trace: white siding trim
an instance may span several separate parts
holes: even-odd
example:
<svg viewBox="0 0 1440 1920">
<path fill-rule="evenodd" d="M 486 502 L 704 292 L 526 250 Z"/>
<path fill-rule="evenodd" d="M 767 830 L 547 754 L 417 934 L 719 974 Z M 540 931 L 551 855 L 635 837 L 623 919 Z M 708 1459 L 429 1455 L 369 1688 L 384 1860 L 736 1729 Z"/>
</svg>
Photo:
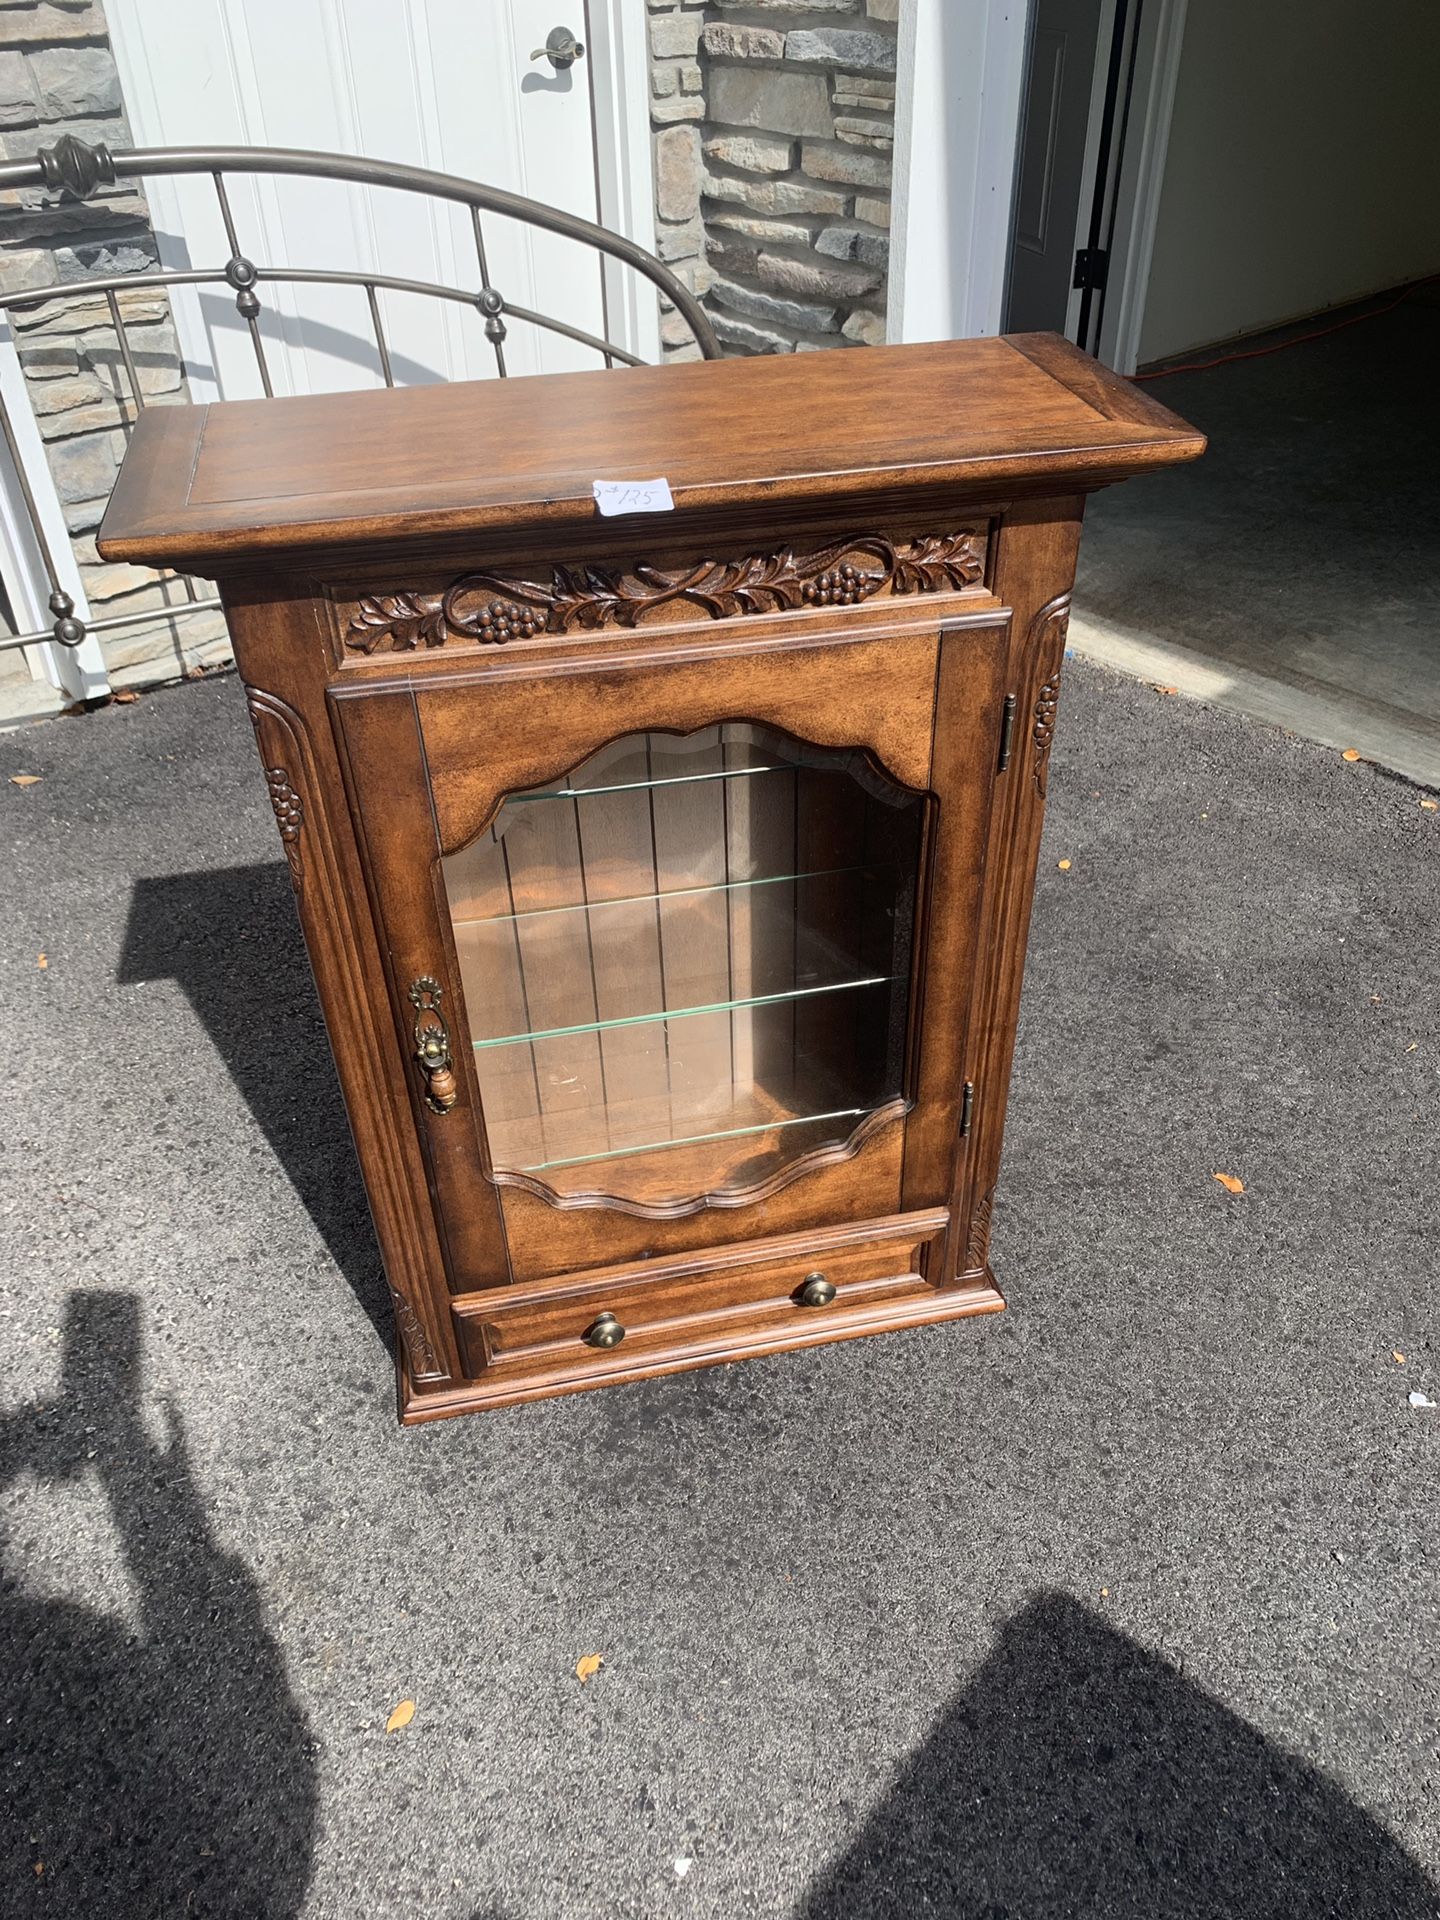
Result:
<svg viewBox="0 0 1440 1920">
<path fill-rule="evenodd" d="M 994 334 L 1002 324 L 1027 38 L 1028 0 L 903 0 L 901 11 L 888 334 L 892 340 L 917 341 Z"/>
</svg>

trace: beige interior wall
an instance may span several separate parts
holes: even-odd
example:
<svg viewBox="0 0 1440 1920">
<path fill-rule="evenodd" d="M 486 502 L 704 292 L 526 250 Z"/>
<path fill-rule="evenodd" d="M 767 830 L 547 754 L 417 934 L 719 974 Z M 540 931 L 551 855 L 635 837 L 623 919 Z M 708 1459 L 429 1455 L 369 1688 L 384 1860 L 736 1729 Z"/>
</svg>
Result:
<svg viewBox="0 0 1440 1920">
<path fill-rule="evenodd" d="M 1440 77 L 1440 4 L 1435 0 L 1190 0 L 1141 343 L 1142 363 L 1271 325 L 1440 270 L 1440 167 L 1436 147 L 1437 81 Z"/>
</svg>

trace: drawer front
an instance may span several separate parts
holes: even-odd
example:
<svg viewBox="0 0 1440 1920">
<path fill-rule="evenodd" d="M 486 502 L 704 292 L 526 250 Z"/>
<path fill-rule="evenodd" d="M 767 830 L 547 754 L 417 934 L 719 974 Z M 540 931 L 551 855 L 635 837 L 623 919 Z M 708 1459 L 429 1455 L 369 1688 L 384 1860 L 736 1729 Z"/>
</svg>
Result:
<svg viewBox="0 0 1440 1920">
<path fill-rule="evenodd" d="M 548 1287 L 502 1288 L 453 1302 L 473 1371 L 500 1389 L 553 1391 L 556 1387 L 812 1344 L 954 1313 L 953 1291 L 932 1287 L 921 1275 L 923 1251 L 947 1225 L 946 1210 L 936 1209 L 825 1236 L 795 1236 L 668 1263 L 654 1275 L 634 1266 L 601 1271 Z"/>
</svg>

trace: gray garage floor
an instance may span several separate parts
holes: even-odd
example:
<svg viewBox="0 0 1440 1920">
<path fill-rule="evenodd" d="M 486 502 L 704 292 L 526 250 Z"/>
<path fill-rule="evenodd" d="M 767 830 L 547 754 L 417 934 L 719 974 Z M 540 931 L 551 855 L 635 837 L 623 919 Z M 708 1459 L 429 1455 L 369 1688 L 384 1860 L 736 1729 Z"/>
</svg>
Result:
<svg viewBox="0 0 1440 1920">
<path fill-rule="evenodd" d="M 237 683 L 221 679 L 0 739 L 0 809 L 5 833 L 0 1643 L 4 1648 L 0 1910 L 8 1916 L 442 1916 L 447 1920 L 632 1916 L 1134 1916 L 1422 1916 L 1440 1910 L 1438 1487 L 1440 1396 L 1435 1223 L 1440 953 L 1433 930 L 1440 820 L 1414 788 L 1320 749 L 1074 661 L 1067 673 L 995 1250 L 1009 1314 L 399 1433 L 394 1426 L 383 1292 Z M 573 1668 L 589 1652 L 606 1663 L 583 1689 Z"/>
<path fill-rule="evenodd" d="M 1229 705 L 1336 747 L 1350 747 L 1412 778 L 1440 784 L 1440 384 L 1440 285 L 1417 289 L 1394 309 L 1282 351 L 1151 382 L 1145 390 L 1204 429 L 1212 442 L 1202 462 L 1101 494 L 1088 515 L 1071 645 L 1148 680 Z M 1323 323 L 1311 322 L 1246 346 L 1265 346 Z"/>
</svg>

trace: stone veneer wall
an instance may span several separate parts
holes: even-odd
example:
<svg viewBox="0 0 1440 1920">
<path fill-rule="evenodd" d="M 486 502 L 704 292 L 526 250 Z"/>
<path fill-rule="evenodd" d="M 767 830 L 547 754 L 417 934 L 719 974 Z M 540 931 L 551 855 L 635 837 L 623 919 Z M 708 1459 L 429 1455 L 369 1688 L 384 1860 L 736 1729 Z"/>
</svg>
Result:
<svg viewBox="0 0 1440 1920">
<path fill-rule="evenodd" d="M 703 299 L 722 343 L 732 353 L 773 353 L 884 340 L 898 0 L 649 0 L 658 252 Z M 662 341 L 669 357 L 694 357 L 689 331 L 674 311 L 662 314 Z"/>
<path fill-rule="evenodd" d="M 94 618 L 181 602 L 184 590 L 144 568 L 101 562 L 93 539 L 123 456 L 126 430 L 134 415 L 119 345 L 103 295 L 80 303 L 48 301 L 12 315 L 17 349 Z M 64 134 L 114 147 L 132 145 L 105 18 L 98 0 L 0 0 L 0 144 L 7 159 L 29 158 Z M 37 189 L 0 194 L 0 289 L 7 293 L 72 283 L 112 271 L 141 272 L 159 263 L 146 199 L 138 189 L 121 182 L 81 204 Z M 150 681 L 230 657 L 228 635 L 218 613 L 161 620 L 99 636 L 112 679 Z M 164 294 L 142 290 L 117 296 L 147 404 L 187 400 L 177 342 Z M 18 651 L 0 660 L 21 667 Z"/>
</svg>

